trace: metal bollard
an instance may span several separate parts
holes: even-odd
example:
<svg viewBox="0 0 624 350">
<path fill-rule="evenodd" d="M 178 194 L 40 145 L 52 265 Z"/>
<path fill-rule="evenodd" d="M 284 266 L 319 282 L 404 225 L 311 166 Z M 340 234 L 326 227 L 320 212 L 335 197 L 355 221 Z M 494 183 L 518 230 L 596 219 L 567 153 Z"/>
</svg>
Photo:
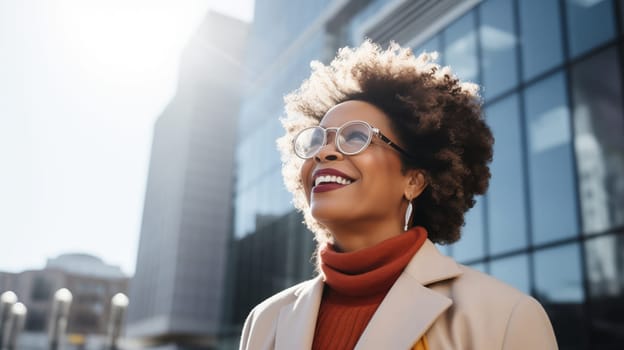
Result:
<svg viewBox="0 0 624 350">
<path fill-rule="evenodd" d="M 11 310 L 14 305 L 18 300 L 17 296 L 14 292 L 10 291 L 6 291 L 0 295 L 0 348 L 3 343 L 3 336 L 4 330 L 11 315 Z"/>
<path fill-rule="evenodd" d="M 4 328 L 3 333 L 2 350 L 14 350 L 18 348 L 16 346 L 18 337 L 24 327 L 27 312 L 27 308 L 22 303 L 18 302 L 12 306 L 10 315 L 5 327 Z"/>
<path fill-rule="evenodd" d="M 49 350 L 58 350 L 63 348 L 62 344 L 66 332 L 69 312 L 73 297 L 71 292 L 65 288 L 60 288 L 54 295 L 52 309 L 48 332 L 49 346 Z"/>
<path fill-rule="evenodd" d="M 107 333 L 107 349 L 112 350 L 117 350 L 118 346 L 117 342 L 120 335 L 124 317 L 125 311 L 128 305 L 129 301 L 126 295 L 122 293 L 117 293 L 112 297 L 111 302 L 111 309 Z"/>
</svg>

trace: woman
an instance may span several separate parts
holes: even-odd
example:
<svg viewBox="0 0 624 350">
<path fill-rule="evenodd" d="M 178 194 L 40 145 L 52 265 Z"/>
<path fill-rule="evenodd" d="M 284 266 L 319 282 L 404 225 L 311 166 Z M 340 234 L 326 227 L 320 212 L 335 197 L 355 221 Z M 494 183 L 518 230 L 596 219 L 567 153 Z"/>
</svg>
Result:
<svg viewBox="0 0 624 350">
<path fill-rule="evenodd" d="M 314 62 L 312 75 L 300 88 L 286 97 L 287 119 L 283 120 L 287 133 L 280 141 L 285 181 L 294 198 L 294 205 L 304 213 L 306 224 L 315 234 L 318 245 L 319 276 L 274 295 L 254 308 L 245 322 L 240 349 L 557 349 L 552 327 L 541 305 L 534 299 L 484 274 L 462 265 L 439 253 L 433 243 L 452 243 L 459 239 L 465 212 L 475 204 L 474 195 L 485 193 L 490 176 L 488 165 L 492 157 L 493 136 L 481 116 L 480 101 L 475 84 L 460 82 L 449 70 L 433 63 L 430 55 L 413 56 L 411 51 L 392 45 L 385 51 L 368 41 L 355 49 L 342 49 L 329 67 Z"/>
</svg>

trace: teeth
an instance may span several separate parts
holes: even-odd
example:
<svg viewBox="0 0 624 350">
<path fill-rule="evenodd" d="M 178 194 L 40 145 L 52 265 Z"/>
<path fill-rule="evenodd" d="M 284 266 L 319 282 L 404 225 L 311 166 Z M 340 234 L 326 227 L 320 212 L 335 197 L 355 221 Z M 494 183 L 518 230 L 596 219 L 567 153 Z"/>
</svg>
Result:
<svg viewBox="0 0 624 350">
<path fill-rule="evenodd" d="M 320 184 L 321 183 L 336 183 L 344 185 L 349 185 L 352 181 L 348 179 L 339 176 L 329 175 L 324 175 L 322 176 L 318 176 L 315 180 L 314 185 L 316 186 Z"/>
</svg>

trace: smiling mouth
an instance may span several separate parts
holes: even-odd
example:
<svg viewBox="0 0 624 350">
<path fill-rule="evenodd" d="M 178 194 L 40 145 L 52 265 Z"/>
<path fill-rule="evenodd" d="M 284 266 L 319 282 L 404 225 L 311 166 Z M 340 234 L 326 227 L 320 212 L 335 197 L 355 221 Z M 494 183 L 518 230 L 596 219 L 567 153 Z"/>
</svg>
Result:
<svg viewBox="0 0 624 350">
<path fill-rule="evenodd" d="M 341 188 L 350 184 L 354 181 L 340 176 L 332 175 L 322 175 L 315 178 L 314 183 L 312 190 L 315 193 L 325 192 Z"/>
<path fill-rule="evenodd" d="M 347 185 L 353 182 L 352 181 L 352 180 L 339 176 L 331 175 L 323 175 L 317 177 L 314 182 L 314 186 L 317 186 L 321 184 L 330 184 L 334 183 L 342 185 Z"/>
</svg>

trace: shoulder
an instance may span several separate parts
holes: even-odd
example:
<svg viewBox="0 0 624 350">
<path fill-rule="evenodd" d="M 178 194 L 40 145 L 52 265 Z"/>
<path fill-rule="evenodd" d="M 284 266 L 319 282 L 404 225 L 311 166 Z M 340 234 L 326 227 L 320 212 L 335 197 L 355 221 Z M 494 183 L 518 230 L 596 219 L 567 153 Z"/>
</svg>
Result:
<svg viewBox="0 0 624 350">
<path fill-rule="evenodd" d="M 464 333 L 456 331 L 469 329 L 482 335 L 484 343 L 476 344 L 477 348 L 492 347 L 507 349 L 525 348 L 538 349 L 556 349 L 556 342 L 553 329 L 546 313 L 540 303 L 532 297 L 513 287 L 486 274 L 466 266 L 458 265 L 463 274 L 455 278 L 431 287 L 445 294 L 453 301 L 450 311 L 452 316 L 448 320 L 448 327 L 455 330 L 455 335 Z M 458 343 L 464 343 L 466 339 L 462 339 Z M 480 342 L 476 336 L 473 341 Z"/>
<path fill-rule="evenodd" d="M 279 310 L 283 306 L 290 303 L 294 302 L 298 295 L 301 290 L 309 286 L 315 282 L 315 279 L 310 279 L 293 286 L 281 291 L 266 299 L 257 305 L 249 314 L 258 317 L 258 316 L 269 313 L 270 314 Z"/>
<path fill-rule="evenodd" d="M 301 291 L 312 287 L 317 281 L 317 277 L 300 283 L 282 291 L 268 298 L 252 309 L 244 323 L 240 343 L 240 349 L 269 349 L 274 348 L 274 339 L 273 335 L 276 333 L 277 321 L 283 307 L 287 305 L 295 302 L 298 296 Z"/>
<path fill-rule="evenodd" d="M 454 291 L 461 295 L 466 294 L 472 296 L 476 299 L 491 300 L 506 303 L 514 303 L 520 299 L 530 297 L 517 289 L 489 275 L 482 272 L 466 266 L 458 264 L 462 274 L 455 279 L 452 283 Z"/>
<path fill-rule="evenodd" d="M 447 292 L 453 301 L 454 307 L 460 312 L 464 311 L 468 313 L 484 314 L 490 313 L 494 315 L 500 315 L 501 318 L 511 314 L 517 305 L 527 303 L 538 303 L 532 297 L 517 289 L 484 273 L 466 266 L 458 264 L 462 274 L 450 282 Z"/>
</svg>

